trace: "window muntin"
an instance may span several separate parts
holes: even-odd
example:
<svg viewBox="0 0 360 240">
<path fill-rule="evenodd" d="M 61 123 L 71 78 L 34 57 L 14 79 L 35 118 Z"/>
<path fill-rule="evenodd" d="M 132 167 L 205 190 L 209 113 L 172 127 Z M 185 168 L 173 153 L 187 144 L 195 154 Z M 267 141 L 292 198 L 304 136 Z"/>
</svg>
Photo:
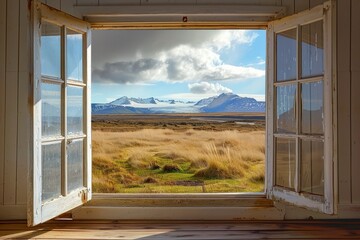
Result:
<svg viewBox="0 0 360 240">
<path fill-rule="evenodd" d="M 277 81 L 274 84 L 276 99 L 275 109 L 276 113 L 275 120 L 275 143 L 274 147 L 275 153 L 275 185 L 281 187 L 286 188 L 299 193 L 304 192 L 316 195 L 324 196 L 324 91 L 323 76 L 324 72 L 323 29 L 323 20 L 311 23 L 297 26 L 296 28 L 276 34 L 276 77 Z M 293 59 L 288 56 L 295 56 L 295 78 L 291 78 L 294 74 L 292 70 L 294 66 Z M 287 43 L 285 45 L 282 38 L 286 38 Z"/>
<path fill-rule="evenodd" d="M 83 81 L 83 40 L 84 34 L 68 29 L 64 26 L 58 26 L 49 22 L 43 21 L 41 34 L 41 70 L 42 80 L 41 89 L 42 109 L 41 113 L 42 139 L 42 203 L 44 203 L 62 196 L 67 196 L 70 192 L 84 187 L 84 149 L 86 149 L 83 143 L 86 136 L 84 117 L 84 89 L 86 85 Z M 71 79 L 69 82 L 67 76 Z"/>
</svg>

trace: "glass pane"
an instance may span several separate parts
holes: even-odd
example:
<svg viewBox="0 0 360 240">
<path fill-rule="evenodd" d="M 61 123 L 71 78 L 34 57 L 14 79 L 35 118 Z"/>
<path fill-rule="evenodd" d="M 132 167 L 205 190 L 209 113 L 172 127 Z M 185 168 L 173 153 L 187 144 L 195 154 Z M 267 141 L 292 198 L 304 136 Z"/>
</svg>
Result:
<svg viewBox="0 0 360 240">
<path fill-rule="evenodd" d="M 70 87 L 70 85 L 67 89 L 67 130 L 68 134 L 82 134 L 83 132 L 83 88 L 81 87 Z"/>
<path fill-rule="evenodd" d="M 324 124 L 323 126 L 324 121 L 323 108 L 323 81 L 317 81 L 319 82 L 307 83 L 302 84 L 302 93 L 301 97 L 302 105 L 302 122 L 301 120 L 302 128 L 302 132 L 306 134 L 323 134 L 324 130 Z"/>
<path fill-rule="evenodd" d="M 57 136 L 61 136 L 61 85 L 55 84 L 51 84 L 43 83 L 41 91 L 42 105 L 42 137 Z"/>
<path fill-rule="evenodd" d="M 83 140 L 77 140 L 67 145 L 67 169 L 68 167 L 67 174 L 68 185 L 67 188 L 68 192 L 74 190 L 83 186 Z"/>
<path fill-rule="evenodd" d="M 69 29 L 67 29 L 66 44 L 66 62 L 67 74 L 67 78 L 72 80 L 83 81 L 83 58 L 82 60 L 83 52 L 83 34 L 74 31 Z"/>
<path fill-rule="evenodd" d="M 61 143 L 55 143 L 57 144 L 45 145 L 42 146 L 42 202 L 53 199 L 61 195 Z"/>
<path fill-rule="evenodd" d="M 41 29 L 42 34 L 41 39 L 41 71 L 42 75 L 44 75 L 59 78 L 61 77 L 61 64 L 60 66 L 61 58 L 61 41 L 60 37 L 61 33 L 61 29 L 59 26 L 48 23 L 44 21 L 42 24 Z"/>
<path fill-rule="evenodd" d="M 302 41 L 301 45 L 302 49 L 302 77 L 309 77 L 314 76 L 323 75 L 324 71 L 323 64 L 324 46 L 323 41 L 323 21 L 318 21 L 301 27 L 302 37 Z"/>
<path fill-rule="evenodd" d="M 277 138 L 276 141 L 276 157 L 275 161 L 276 167 L 276 185 L 294 189 L 295 178 L 296 160 L 296 143 L 295 139 Z"/>
<path fill-rule="evenodd" d="M 320 195 L 324 195 L 324 146 L 323 142 L 319 141 L 311 141 L 303 140 L 301 146 L 301 191 Z"/>
<path fill-rule="evenodd" d="M 277 87 L 277 105 L 276 109 L 277 115 L 277 132 L 280 133 L 295 133 L 296 131 L 296 85 L 288 85 L 286 86 L 281 86 Z"/>
<path fill-rule="evenodd" d="M 297 33 L 296 29 L 292 29 L 276 34 L 276 40 L 277 42 L 276 47 L 276 51 L 277 81 L 281 81 L 290 80 L 296 79 L 296 61 L 297 37 Z"/>
</svg>

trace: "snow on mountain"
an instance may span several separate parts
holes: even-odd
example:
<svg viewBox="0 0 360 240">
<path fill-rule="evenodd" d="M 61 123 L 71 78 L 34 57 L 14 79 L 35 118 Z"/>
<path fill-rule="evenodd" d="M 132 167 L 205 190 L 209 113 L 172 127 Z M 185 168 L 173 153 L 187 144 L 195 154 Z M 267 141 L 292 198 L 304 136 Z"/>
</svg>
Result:
<svg viewBox="0 0 360 240">
<path fill-rule="evenodd" d="M 255 98 L 241 97 L 232 93 L 224 93 L 213 99 L 213 101 L 207 105 L 199 109 L 203 112 L 265 112 L 265 102 L 259 102 L 254 99 Z"/>
<path fill-rule="evenodd" d="M 122 97 L 117 99 L 109 103 L 109 104 L 114 105 L 127 105 L 131 104 L 131 103 L 128 97 L 124 96 Z"/>
<path fill-rule="evenodd" d="M 216 96 L 212 96 L 214 97 L 210 97 L 208 98 L 202 99 L 199 101 L 195 103 L 195 106 L 205 106 L 209 104 L 216 98 L 218 97 Z"/>
<path fill-rule="evenodd" d="M 241 97 L 232 93 L 223 93 L 221 95 L 203 99 L 197 102 L 173 100 L 174 99 L 166 100 L 161 100 L 153 97 L 147 98 L 131 98 L 124 96 L 106 104 L 92 104 L 92 110 L 93 114 L 106 114 L 137 113 L 145 114 L 148 113 L 185 113 L 208 112 L 265 112 L 265 102 L 259 102 L 253 98 L 245 97 Z"/>
</svg>

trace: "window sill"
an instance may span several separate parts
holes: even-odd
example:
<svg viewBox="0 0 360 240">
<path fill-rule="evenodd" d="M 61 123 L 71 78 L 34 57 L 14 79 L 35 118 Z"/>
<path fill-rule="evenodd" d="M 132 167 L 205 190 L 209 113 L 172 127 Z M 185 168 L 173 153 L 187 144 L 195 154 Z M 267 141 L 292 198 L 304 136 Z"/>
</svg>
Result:
<svg viewBox="0 0 360 240">
<path fill-rule="evenodd" d="M 118 207 L 202 207 L 206 206 L 213 207 L 254 207 L 258 206 L 263 207 L 269 207 L 273 206 L 273 201 L 266 199 L 265 193 L 214 193 L 196 194 L 198 193 L 190 194 L 109 194 L 97 193 L 93 194 L 93 199 L 84 206 L 95 206 Z"/>
</svg>

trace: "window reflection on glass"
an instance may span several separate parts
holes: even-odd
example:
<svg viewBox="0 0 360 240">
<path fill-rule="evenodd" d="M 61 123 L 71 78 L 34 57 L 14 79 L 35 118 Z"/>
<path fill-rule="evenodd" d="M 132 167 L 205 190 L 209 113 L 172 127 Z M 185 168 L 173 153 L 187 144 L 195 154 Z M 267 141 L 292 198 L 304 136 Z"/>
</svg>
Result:
<svg viewBox="0 0 360 240">
<path fill-rule="evenodd" d="M 83 81 L 83 58 L 82 60 L 83 54 L 83 34 L 74 31 L 69 29 L 67 29 L 66 44 L 66 60 L 67 78 L 73 80 L 79 81 Z"/>
<path fill-rule="evenodd" d="M 276 106 L 277 112 L 277 132 L 280 133 L 295 133 L 296 131 L 296 85 L 288 85 L 286 86 L 281 86 L 277 87 L 277 108 Z"/>
<path fill-rule="evenodd" d="M 302 133 L 309 134 L 323 134 L 324 130 L 323 99 L 323 81 L 317 81 L 319 82 L 305 83 L 302 84 L 302 92 L 301 96 L 302 106 Z"/>
<path fill-rule="evenodd" d="M 56 144 L 43 145 L 42 148 L 42 198 L 41 198 L 43 202 L 49 200 L 53 199 L 61 195 L 61 143 L 54 143 Z"/>
<path fill-rule="evenodd" d="M 301 27 L 302 39 L 301 45 L 302 49 L 302 77 L 310 77 L 314 76 L 323 75 L 324 71 L 323 62 L 324 49 L 323 38 L 323 21 L 319 21 L 309 24 L 305 25 Z"/>
<path fill-rule="evenodd" d="M 67 174 L 68 184 L 67 188 L 68 192 L 70 192 L 75 189 L 83 187 L 83 140 L 77 140 L 72 142 L 67 145 Z"/>
<path fill-rule="evenodd" d="M 296 57 L 297 41 L 297 34 L 296 29 L 292 29 L 276 34 L 276 42 L 277 40 L 276 49 L 276 57 L 277 81 L 283 81 L 296 79 L 296 65 L 297 67 L 296 61 L 297 55 Z"/>
<path fill-rule="evenodd" d="M 48 76 L 58 78 L 62 77 L 61 76 L 61 37 L 60 39 L 61 32 L 61 28 L 58 26 L 44 21 L 41 26 L 41 34 L 42 32 L 41 41 L 41 74 L 44 76 Z"/>
<path fill-rule="evenodd" d="M 322 141 L 314 141 L 302 140 L 301 149 L 301 191 L 320 195 L 324 195 L 324 145 Z"/>
<path fill-rule="evenodd" d="M 295 178 L 296 160 L 296 140 L 294 139 L 280 138 L 276 138 L 276 155 L 275 159 L 276 173 L 276 185 L 292 189 L 294 189 Z"/>
<path fill-rule="evenodd" d="M 42 114 L 42 137 L 57 136 L 61 136 L 61 85 L 55 84 L 51 84 L 43 83 L 41 91 L 42 105 L 41 116 Z"/>
<path fill-rule="evenodd" d="M 67 89 L 67 130 L 68 134 L 72 135 L 75 134 L 82 134 L 83 132 L 83 88 L 81 87 L 70 87 L 70 85 Z"/>
</svg>

